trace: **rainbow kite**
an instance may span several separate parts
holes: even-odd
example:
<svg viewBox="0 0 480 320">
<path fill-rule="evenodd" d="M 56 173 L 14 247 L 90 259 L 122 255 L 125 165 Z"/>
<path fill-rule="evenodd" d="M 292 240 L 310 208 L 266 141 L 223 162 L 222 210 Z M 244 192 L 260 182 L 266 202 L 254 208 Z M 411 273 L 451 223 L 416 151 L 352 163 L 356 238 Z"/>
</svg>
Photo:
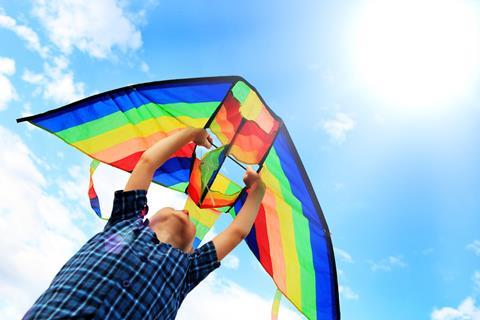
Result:
<svg viewBox="0 0 480 320">
<path fill-rule="evenodd" d="M 282 120 L 269 108 L 253 86 L 239 76 L 172 80 L 132 85 L 96 95 L 54 110 L 17 120 L 17 122 L 27 121 L 50 132 L 94 159 L 90 169 L 91 175 L 100 161 L 130 173 L 144 151 L 158 140 L 188 126 L 208 129 L 221 146 L 198 159 L 195 145 L 190 143 L 175 153 L 154 174 L 153 181 L 163 186 L 188 194 L 186 205 L 197 228 L 196 247 L 223 211 L 235 216 L 241 208 L 249 192 L 229 176 L 229 172 L 221 169 L 228 158 L 241 165 L 254 164 L 266 185 L 266 192 L 253 228 L 245 240 L 250 249 L 283 294 L 309 319 L 340 319 L 337 277 L 333 249 L 329 230 L 313 188 L 290 136 Z M 95 212 L 102 217 L 92 179 L 88 193 Z"/>
</svg>

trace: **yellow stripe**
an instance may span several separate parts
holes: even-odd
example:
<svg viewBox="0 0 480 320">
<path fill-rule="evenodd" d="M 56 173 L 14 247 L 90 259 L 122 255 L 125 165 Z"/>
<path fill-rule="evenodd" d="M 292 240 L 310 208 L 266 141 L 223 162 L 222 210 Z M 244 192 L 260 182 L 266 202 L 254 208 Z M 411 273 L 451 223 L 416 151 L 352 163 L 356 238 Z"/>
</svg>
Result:
<svg viewBox="0 0 480 320">
<path fill-rule="evenodd" d="M 189 215 L 196 220 L 202 224 L 208 227 L 211 227 L 215 222 L 218 218 L 220 214 L 213 209 L 201 209 L 190 199 L 192 198 L 187 198 L 187 200 L 185 204 L 185 209 L 189 211 Z"/>
<path fill-rule="evenodd" d="M 262 171 L 262 178 L 275 197 L 276 209 L 280 227 L 280 232 L 285 260 L 286 284 L 286 293 L 294 304 L 301 307 L 301 292 L 300 269 L 299 261 L 295 243 L 295 237 L 293 217 L 292 218 L 293 211 L 291 207 L 287 204 L 281 195 L 281 188 L 277 179 L 273 175 L 266 165 Z"/>
<path fill-rule="evenodd" d="M 261 112 L 264 107 L 260 100 L 254 91 L 250 91 L 246 99 L 242 104 L 240 107 L 240 112 L 244 118 L 254 121 L 257 120 L 257 119 Z"/>
<path fill-rule="evenodd" d="M 210 125 L 210 129 L 217 137 L 222 143 L 223 144 L 227 144 L 229 143 L 229 139 L 223 134 L 221 129 L 217 121 L 212 121 L 212 123 Z"/>
<path fill-rule="evenodd" d="M 211 187 L 211 189 L 224 194 L 228 195 L 230 194 L 226 194 L 226 193 L 228 189 L 231 184 L 234 184 L 231 180 L 223 175 L 224 174 L 219 173 L 215 179 Z M 241 188 L 242 187 L 238 187 L 239 192 Z"/>
<path fill-rule="evenodd" d="M 185 122 L 189 122 L 192 126 L 199 127 L 203 126 L 205 119 L 193 119 L 189 117 L 180 117 L 176 118 L 164 116 L 162 117 L 146 120 L 135 125 L 130 124 L 130 123 L 118 128 L 84 140 L 73 143 L 72 145 L 88 154 L 93 154 L 134 138 L 139 137 L 147 137 L 158 132 L 169 132 L 176 129 L 186 127 Z"/>
</svg>

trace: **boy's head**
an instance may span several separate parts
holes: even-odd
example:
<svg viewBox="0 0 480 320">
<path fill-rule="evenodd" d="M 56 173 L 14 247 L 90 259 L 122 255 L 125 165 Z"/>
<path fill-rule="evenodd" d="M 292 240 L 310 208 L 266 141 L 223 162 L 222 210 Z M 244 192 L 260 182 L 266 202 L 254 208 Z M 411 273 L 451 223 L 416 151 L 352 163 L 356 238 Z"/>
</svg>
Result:
<svg viewBox="0 0 480 320">
<path fill-rule="evenodd" d="M 149 219 L 150 223 L 149 224 L 153 231 L 156 233 L 157 237 L 160 241 L 169 243 L 173 246 L 187 252 L 192 251 L 192 246 L 196 231 L 195 225 L 190 220 L 188 211 L 184 210 L 176 210 L 170 207 L 166 207 L 159 210 Z"/>
</svg>

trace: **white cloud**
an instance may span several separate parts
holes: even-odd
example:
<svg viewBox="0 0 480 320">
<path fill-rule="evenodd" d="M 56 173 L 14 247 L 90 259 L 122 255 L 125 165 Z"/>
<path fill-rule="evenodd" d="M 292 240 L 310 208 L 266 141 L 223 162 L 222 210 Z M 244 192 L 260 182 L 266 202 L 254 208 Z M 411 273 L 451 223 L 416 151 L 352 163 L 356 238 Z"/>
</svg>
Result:
<svg viewBox="0 0 480 320">
<path fill-rule="evenodd" d="M 27 43 L 27 47 L 37 52 L 41 57 L 45 58 L 48 53 L 48 48 L 41 45 L 39 38 L 36 32 L 30 28 L 24 25 L 17 24 L 15 19 L 5 14 L 5 13 L 0 7 L 0 27 L 7 29 L 13 32 Z"/>
<path fill-rule="evenodd" d="M 371 265 L 371 270 L 375 272 L 376 271 L 383 271 L 387 272 L 392 270 L 394 268 L 404 268 L 408 265 L 407 264 L 403 259 L 401 256 L 390 256 L 386 258 L 378 261 L 373 261 L 371 260 L 367 262 Z"/>
<path fill-rule="evenodd" d="M 335 253 L 337 257 L 339 257 L 342 261 L 350 263 L 353 263 L 353 260 L 350 254 L 346 251 L 338 248 L 334 248 Z"/>
<path fill-rule="evenodd" d="M 15 72 L 16 71 L 15 62 L 13 59 L 4 57 L 0 57 L 0 74 L 6 75 L 9 76 L 13 75 Z"/>
<path fill-rule="evenodd" d="M 145 73 L 148 73 L 150 69 L 149 65 L 145 62 L 141 62 L 140 67 L 141 71 Z"/>
<path fill-rule="evenodd" d="M 15 100 L 18 98 L 17 93 L 13 85 L 8 77 L 15 73 L 15 62 L 12 58 L 0 57 L 0 111 L 5 110 L 10 102 Z"/>
<path fill-rule="evenodd" d="M 323 128 L 330 138 L 332 142 L 335 142 L 340 144 L 344 142 L 348 133 L 355 128 L 356 122 L 351 115 L 345 114 L 346 113 L 337 112 L 334 118 L 328 120 L 323 123 Z"/>
<path fill-rule="evenodd" d="M 48 99 L 58 104 L 62 104 L 74 101 L 84 97 L 85 95 L 85 84 L 82 82 L 76 82 L 72 71 L 68 69 L 69 62 L 67 58 L 62 56 L 52 58 L 52 62 L 44 62 L 44 73 L 36 73 L 26 69 L 21 78 L 28 83 L 39 86 L 43 94 L 43 98 Z"/>
<path fill-rule="evenodd" d="M 224 279 L 215 277 L 215 274 L 212 274 L 190 293 L 186 298 L 181 307 L 177 316 L 178 320 L 187 319 L 227 319 L 232 320 L 257 319 L 261 320 L 270 318 L 273 295 L 271 299 L 266 299 L 240 286 L 234 282 Z M 302 319 L 301 316 L 285 307 L 283 303 L 287 299 L 282 299 L 279 314 L 279 319 Z"/>
<path fill-rule="evenodd" d="M 113 49 L 117 47 L 123 52 L 140 49 L 142 42 L 141 34 L 123 7 L 124 1 L 108 0 L 91 1 L 75 0 L 35 0 L 33 12 L 38 18 L 48 33 L 51 41 L 65 54 L 70 54 L 75 48 L 96 58 L 105 58 L 111 55 Z"/>
<path fill-rule="evenodd" d="M 42 74 L 38 74 L 31 71 L 27 69 L 23 74 L 21 79 L 28 83 L 33 84 L 39 85 L 44 81 L 44 77 Z"/>
<path fill-rule="evenodd" d="M 355 292 L 348 286 L 339 285 L 339 292 L 341 296 L 348 300 L 357 300 L 359 299 L 359 295 Z"/>
<path fill-rule="evenodd" d="M 467 250 L 469 250 L 473 252 L 476 255 L 480 256 L 480 240 L 474 240 L 474 241 L 466 246 Z"/>
<path fill-rule="evenodd" d="M 444 307 L 439 309 L 435 309 L 431 314 L 431 319 L 434 320 L 480 320 L 480 310 L 479 306 L 476 306 L 475 300 L 471 297 L 467 297 L 457 308 L 449 307 Z"/>
<path fill-rule="evenodd" d="M 472 279 L 474 283 L 475 289 L 480 291 L 480 271 L 475 271 L 472 277 Z"/>
<path fill-rule="evenodd" d="M 222 266 L 223 266 L 230 269 L 238 269 L 240 262 L 240 261 L 238 257 L 232 254 L 229 254 L 224 258 L 222 262 Z"/>
<path fill-rule="evenodd" d="M 8 314 L 10 318 L 20 318 L 37 297 L 48 285 L 55 274 L 65 262 L 80 246 L 86 240 L 86 236 L 78 226 L 86 221 L 72 221 L 78 208 L 68 206 L 57 197 L 47 193 L 49 183 L 39 170 L 35 156 L 17 135 L 0 126 L 0 143 L 3 147 L 0 153 L 0 175 L 4 183 L 0 184 L 0 192 L 2 196 L 0 203 L 0 242 L 0 255 L 2 259 L 0 266 L 0 294 L 3 302 L 0 306 L 0 314 Z"/>
</svg>

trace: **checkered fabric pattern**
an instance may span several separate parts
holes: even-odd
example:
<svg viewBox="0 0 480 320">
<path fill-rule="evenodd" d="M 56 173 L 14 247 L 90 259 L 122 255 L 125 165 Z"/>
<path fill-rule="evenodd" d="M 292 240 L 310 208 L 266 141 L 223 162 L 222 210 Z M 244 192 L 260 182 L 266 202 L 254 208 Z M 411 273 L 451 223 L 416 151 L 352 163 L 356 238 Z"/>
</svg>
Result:
<svg viewBox="0 0 480 320">
<path fill-rule="evenodd" d="M 115 191 L 114 204 L 111 217 L 103 230 L 92 238 L 63 266 L 48 288 L 25 315 L 23 319 L 165 319 L 174 319 L 180 305 L 187 294 L 212 271 L 220 266 L 214 246 L 211 241 L 190 253 L 186 253 L 166 243 L 159 242 L 155 234 L 142 217 L 148 211 L 146 190 Z"/>
</svg>

